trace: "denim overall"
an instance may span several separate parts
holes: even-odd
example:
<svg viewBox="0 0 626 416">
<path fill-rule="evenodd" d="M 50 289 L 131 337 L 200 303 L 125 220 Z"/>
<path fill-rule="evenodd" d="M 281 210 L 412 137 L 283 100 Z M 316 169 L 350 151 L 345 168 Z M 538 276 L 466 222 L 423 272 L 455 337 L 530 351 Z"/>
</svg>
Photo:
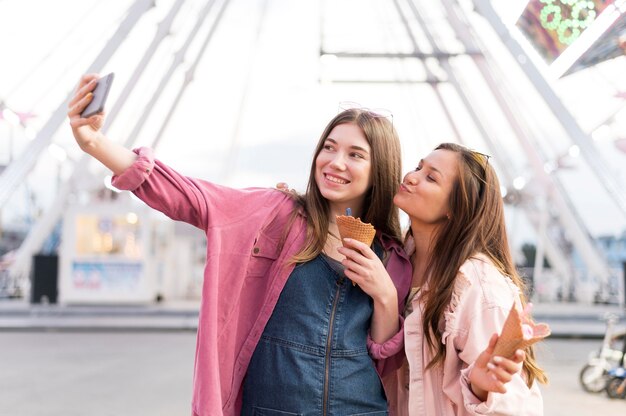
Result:
<svg viewBox="0 0 626 416">
<path fill-rule="evenodd" d="M 366 348 L 366 340 L 373 310 L 373 303 L 370 297 L 346 278 L 340 263 L 323 254 L 313 260 L 297 266 L 289 277 L 252 357 L 244 383 L 242 415 L 355 415 L 365 414 L 374 416 L 387 414 L 387 403 L 381 382 Z M 375 253 L 381 257 L 382 250 L 375 246 Z"/>
</svg>

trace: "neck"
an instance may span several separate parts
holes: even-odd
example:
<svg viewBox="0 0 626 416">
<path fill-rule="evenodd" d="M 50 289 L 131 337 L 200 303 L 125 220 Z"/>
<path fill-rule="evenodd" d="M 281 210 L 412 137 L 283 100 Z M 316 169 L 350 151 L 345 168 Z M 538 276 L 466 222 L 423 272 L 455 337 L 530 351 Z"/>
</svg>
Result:
<svg viewBox="0 0 626 416">
<path fill-rule="evenodd" d="M 423 284 L 425 279 L 424 273 L 425 274 L 427 263 L 432 251 L 431 243 L 434 235 L 434 228 L 421 226 L 412 222 L 411 229 L 415 246 L 415 250 L 412 256 L 412 261 L 414 273 L 413 274 L 413 286 L 419 286 Z"/>
<path fill-rule="evenodd" d="M 434 233 L 434 229 L 424 229 L 423 227 L 419 227 L 412 223 L 411 228 L 412 234 L 414 239 L 415 247 L 415 254 L 417 258 L 426 259 L 431 253 L 431 244 Z"/>
<path fill-rule="evenodd" d="M 342 246 L 342 244 L 338 229 L 335 222 L 329 224 L 328 234 L 327 234 L 325 243 L 324 244 L 323 252 L 327 255 L 336 260 L 340 261 L 346 258 L 337 251 L 338 247 Z"/>
<path fill-rule="evenodd" d="M 361 207 L 355 207 L 350 205 L 336 204 L 331 204 L 330 206 L 329 223 L 335 223 L 336 216 L 346 215 L 346 208 L 351 208 L 351 216 L 356 217 L 361 217 L 362 212 Z"/>
</svg>

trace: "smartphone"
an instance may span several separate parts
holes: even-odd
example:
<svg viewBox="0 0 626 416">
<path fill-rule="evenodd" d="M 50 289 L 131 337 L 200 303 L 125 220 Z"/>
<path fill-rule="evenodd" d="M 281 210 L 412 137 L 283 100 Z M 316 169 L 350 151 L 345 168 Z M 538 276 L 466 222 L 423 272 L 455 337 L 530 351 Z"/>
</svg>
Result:
<svg viewBox="0 0 626 416">
<path fill-rule="evenodd" d="M 81 117 L 86 118 L 99 113 L 104 110 L 105 103 L 113 81 L 114 77 L 114 72 L 100 78 L 97 82 L 96 86 L 92 92 L 93 93 L 93 97 L 91 101 L 83 111 L 81 114 Z"/>
</svg>

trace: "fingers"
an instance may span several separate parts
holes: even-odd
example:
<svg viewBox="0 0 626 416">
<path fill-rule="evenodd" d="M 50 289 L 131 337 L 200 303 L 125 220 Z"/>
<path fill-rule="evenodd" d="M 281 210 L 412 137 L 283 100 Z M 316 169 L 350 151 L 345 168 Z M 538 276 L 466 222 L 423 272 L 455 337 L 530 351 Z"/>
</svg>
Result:
<svg viewBox="0 0 626 416">
<path fill-rule="evenodd" d="M 502 393 L 502 394 L 507 392 L 506 388 L 503 382 L 499 381 L 494 375 L 493 377 L 493 381 L 489 389 L 489 391 L 493 392 Z"/>
<path fill-rule="evenodd" d="M 495 375 L 498 380 L 504 383 L 506 383 L 510 381 L 512 377 L 511 371 L 514 375 L 515 371 L 515 364 L 510 362 L 510 360 L 503 359 L 502 357 L 494 357 L 492 361 L 487 364 L 488 369 L 490 370 L 493 375 Z"/>
<path fill-rule="evenodd" d="M 361 276 L 364 276 L 369 273 L 369 270 L 373 267 L 368 264 L 369 261 L 361 252 L 350 249 L 344 247 L 340 247 L 336 250 L 341 254 L 346 257 L 341 262 L 345 268 L 346 272 L 351 271 Z"/>
<path fill-rule="evenodd" d="M 276 185 L 276 189 L 283 192 L 288 193 L 295 195 L 298 195 L 297 191 L 294 189 L 290 189 L 287 183 L 285 182 L 278 182 Z"/>
<path fill-rule="evenodd" d="M 523 350 L 519 349 L 517 349 L 512 359 L 511 360 L 516 363 L 518 364 L 522 364 L 524 362 L 525 358 L 525 353 Z"/>
<path fill-rule="evenodd" d="M 358 251 L 344 247 L 340 247 L 336 250 L 341 254 L 345 256 L 345 258 L 342 263 L 346 269 L 351 270 L 363 276 L 373 274 L 377 264 L 374 262 L 381 262 L 378 258 L 371 259 L 359 251 Z"/>
<path fill-rule="evenodd" d="M 491 361 L 499 367 L 512 374 L 514 374 L 521 370 L 525 356 L 524 351 L 518 349 L 515 353 L 512 358 L 508 359 L 498 356 L 493 357 Z"/>
<path fill-rule="evenodd" d="M 343 245 L 356 251 L 364 257 L 370 259 L 374 259 L 378 257 L 376 255 L 369 246 L 357 240 L 349 238 L 344 238 L 342 241 Z M 341 253 L 345 255 L 347 254 Z"/>
<path fill-rule="evenodd" d="M 74 106 L 79 101 L 89 92 L 93 90 L 99 77 L 97 74 L 87 74 L 82 76 L 76 89 L 74 96 L 71 100 L 68 105 L 70 107 Z"/>
<path fill-rule="evenodd" d="M 91 83 L 89 82 L 97 81 L 100 77 L 98 73 L 89 73 L 83 75 L 80 80 L 77 89 L 85 85 Z"/>
<path fill-rule="evenodd" d="M 486 349 L 479 355 L 475 361 L 475 366 L 482 368 L 486 368 L 491 359 L 498 337 L 498 336 L 495 332 L 491 337 L 488 345 Z"/>
<path fill-rule="evenodd" d="M 98 74 L 84 74 L 81 78 L 76 89 L 74 96 L 68 104 L 68 112 L 67 114 L 71 121 L 70 122 L 73 127 L 77 127 L 88 123 L 76 120 L 80 118 L 80 114 L 93 98 L 93 94 L 92 92 L 96 85 L 96 83 L 99 78 Z M 90 122 L 95 121 L 92 118 Z"/>
<path fill-rule="evenodd" d="M 88 118 L 84 118 L 79 115 L 70 118 L 70 126 L 75 129 L 76 128 L 81 127 L 86 125 L 93 126 L 97 129 L 102 123 L 104 118 L 102 114 L 98 114 L 92 116 Z"/>
<path fill-rule="evenodd" d="M 499 337 L 497 333 L 493 333 L 491 337 L 488 344 L 486 351 L 491 355 L 494 352 L 497 341 Z"/>
<path fill-rule="evenodd" d="M 76 116 L 80 116 L 80 115 L 85 108 L 93 98 L 93 92 L 89 92 L 78 100 L 72 105 L 71 104 L 69 108 L 68 115 L 71 118 Z"/>
<path fill-rule="evenodd" d="M 364 244 L 355 240 L 349 239 L 344 239 L 351 248 L 341 246 L 337 249 L 339 253 L 345 256 L 341 263 L 345 268 L 346 276 L 358 283 L 363 283 L 372 279 L 377 273 L 377 262 L 381 262 L 373 251 Z M 370 252 L 374 258 L 369 257 Z"/>
<path fill-rule="evenodd" d="M 507 383 L 511 381 L 514 375 L 521 371 L 523 360 L 525 356 L 524 352 L 520 350 L 517 350 L 514 359 L 507 359 L 497 356 L 493 357 L 492 361 L 487 364 L 487 367 L 497 382 L 498 383 L 502 384 L 502 388 Z"/>
<path fill-rule="evenodd" d="M 524 351 L 518 349 L 511 359 L 507 359 L 500 356 L 493 356 L 493 351 L 498 338 L 497 333 L 491 336 L 488 346 L 477 358 L 474 363 L 474 367 L 470 373 L 470 380 L 472 389 L 478 397 L 482 397 L 481 395 L 486 392 L 490 392 L 507 393 L 506 385 L 521 371 L 525 355 Z"/>
<path fill-rule="evenodd" d="M 343 259 L 342 263 L 345 268 L 344 273 L 352 280 L 356 279 L 361 280 L 370 276 L 368 269 L 348 259 Z"/>
</svg>

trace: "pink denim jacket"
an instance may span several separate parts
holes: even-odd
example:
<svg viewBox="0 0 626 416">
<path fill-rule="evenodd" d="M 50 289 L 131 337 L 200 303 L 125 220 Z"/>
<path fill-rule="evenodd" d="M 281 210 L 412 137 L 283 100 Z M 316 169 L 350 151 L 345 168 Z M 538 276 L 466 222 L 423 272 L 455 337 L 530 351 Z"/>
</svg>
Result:
<svg viewBox="0 0 626 416">
<path fill-rule="evenodd" d="M 175 220 L 184 221 L 205 231 L 207 239 L 207 258 L 199 317 L 193 386 L 192 411 L 198 416 L 221 415 L 239 415 L 241 406 L 242 383 L 253 352 L 289 275 L 296 265 L 286 263 L 303 245 L 306 232 L 306 224 L 303 212 L 299 212 L 285 236 L 284 231 L 296 206 L 290 195 L 273 189 L 250 189 L 238 190 L 183 176 L 155 159 L 151 149 L 141 148 L 134 151 L 139 155 L 134 164 L 121 175 L 113 178 L 113 183 L 117 188 L 131 191 L 150 206 Z M 387 268 L 398 290 L 399 306 L 410 288 L 411 264 L 400 245 L 385 236 L 378 236 L 384 247 L 390 253 Z M 381 346 L 368 340 L 369 351 L 381 375 L 403 355 L 403 329 Z"/>
<path fill-rule="evenodd" d="M 475 359 L 485 349 L 492 334 L 500 331 L 514 301 L 520 308 L 519 290 L 508 277 L 503 276 L 485 255 L 478 255 L 464 262 L 458 273 L 452 300 L 446 310 L 442 341 L 446 347 L 446 358 L 442 365 L 426 370 L 426 365 L 434 358 L 427 345 L 422 328 L 422 307 L 416 294 L 412 301 L 413 312 L 405 316 L 405 347 L 407 359 L 400 371 L 393 375 L 385 378 L 386 390 L 396 389 L 397 395 L 390 398 L 391 410 L 399 415 L 424 416 L 505 415 L 526 416 L 543 415 L 543 401 L 536 381 L 530 389 L 519 373 L 506 386 L 506 394 L 490 393 L 486 402 L 479 401 L 470 390 L 467 376 Z"/>
</svg>

